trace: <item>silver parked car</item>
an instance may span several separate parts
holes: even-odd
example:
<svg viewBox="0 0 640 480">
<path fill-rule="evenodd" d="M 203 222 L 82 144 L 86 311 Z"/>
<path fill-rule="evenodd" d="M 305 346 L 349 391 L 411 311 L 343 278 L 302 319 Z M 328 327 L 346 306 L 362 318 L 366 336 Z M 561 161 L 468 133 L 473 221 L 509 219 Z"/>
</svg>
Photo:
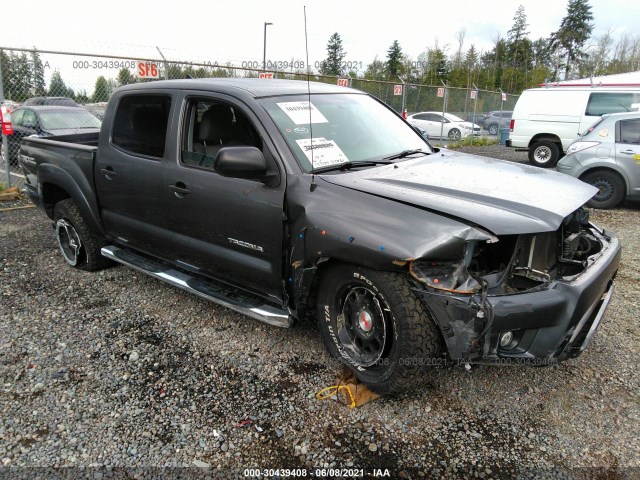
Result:
<svg viewBox="0 0 640 480">
<path fill-rule="evenodd" d="M 605 115 L 568 147 L 567 154 L 557 164 L 558 171 L 574 176 L 600 189 L 587 204 L 590 207 L 607 209 L 617 207 L 625 197 L 640 199 L 640 111 Z"/>
</svg>

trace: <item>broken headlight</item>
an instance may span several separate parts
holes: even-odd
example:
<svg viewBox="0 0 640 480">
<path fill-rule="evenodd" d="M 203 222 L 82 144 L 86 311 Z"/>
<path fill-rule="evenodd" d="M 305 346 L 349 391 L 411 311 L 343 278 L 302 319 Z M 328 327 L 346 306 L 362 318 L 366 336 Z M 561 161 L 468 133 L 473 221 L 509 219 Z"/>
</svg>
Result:
<svg viewBox="0 0 640 480">
<path fill-rule="evenodd" d="M 419 260 L 412 263 L 411 268 L 411 273 L 414 278 L 432 288 L 454 293 L 460 293 L 469 294 L 477 292 L 481 289 L 480 283 L 473 278 L 468 270 L 473 257 L 477 242 L 470 241 L 465 243 L 465 249 L 463 258 L 456 260 L 429 261 L 425 260 Z"/>
</svg>

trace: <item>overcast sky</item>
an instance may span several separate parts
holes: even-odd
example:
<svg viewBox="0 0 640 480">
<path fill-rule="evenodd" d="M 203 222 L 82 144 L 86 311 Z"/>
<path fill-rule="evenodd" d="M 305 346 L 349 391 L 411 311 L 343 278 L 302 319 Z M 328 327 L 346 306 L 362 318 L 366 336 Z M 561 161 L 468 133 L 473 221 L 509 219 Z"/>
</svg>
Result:
<svg viewBox="0 0 640 480">
<path fill-rule="evenodd" d="M 305 59 L 303 4 L 307 6 L 307 23 L 310 64 L 314 64 L 325 57 L 327 40 L 334 31 L 341 35 L 347 55 L 346 60 L 365 67 L 376 55 L 383 60 L 392 41 L 398 40 L 404 52 L 415 60 L 420 53 L 437 42 L 441 47 L 449 45 L 448 54 L 457 50 L 456 33 L 465 28 L 465 50 L 473 43 L 480 52 L 490 49 L 497 37 L 506 35 L 518 5 L 523 4 L 528 20 L 531 39 L 545 37 L 557 29 L 566 11 L 567 1 L 524 0 L 512 2 L 479 0 L 359 2 L 345 0 L 265 1 L 254 0 L 225 2 L 184 0 L 175 2 L 108 0 L 104 2 L 62 0 L 42 2 L 38 0 L 24 4 L 15 1 L 4 2 L 1 8 L 2 25 L 0 47 L 34 47 L 43 50 L 58 50 L 125 55 L 158 57 L 157 45 L 169 59 L 236 63 L 262 61 L 264 22 L 272 22 L 267 34 L 267 58 L 273 60 Z M 632 27 L 640 17 L 640 0 L 591 0 L 597 35 L 611 28 L 616 36 L 626 32 L 635 33 Z"/>
</svg>

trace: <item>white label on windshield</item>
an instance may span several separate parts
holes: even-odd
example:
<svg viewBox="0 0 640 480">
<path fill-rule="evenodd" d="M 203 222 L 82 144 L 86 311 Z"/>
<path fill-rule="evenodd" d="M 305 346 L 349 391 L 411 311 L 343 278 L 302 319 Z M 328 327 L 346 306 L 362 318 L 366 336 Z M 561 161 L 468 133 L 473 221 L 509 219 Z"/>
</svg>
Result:
<svg viewBox="0 0 640 480">
<path fill-rule="evenodd" d="M 315 123 L 327 123 L 328 121 L 318 109 L 313 104 L 308 101 L 301 101 L 297 102 L 290 102 L 276 103 L 289 117 L 296 125 Z M 311 111 L 311 123 L 310 120 L 310 109 Z"/>
<path fill-rule="evenodd" d="M 333 140 L 328 140 L 321 137 L 320 138 L 306 139 L 300 139 L 296 141 L 311 163 L 313 168 L 318 168 L 326 166 L 337 165 L 348 162 L 348 158 L 346 156 Z"/>
</svg>

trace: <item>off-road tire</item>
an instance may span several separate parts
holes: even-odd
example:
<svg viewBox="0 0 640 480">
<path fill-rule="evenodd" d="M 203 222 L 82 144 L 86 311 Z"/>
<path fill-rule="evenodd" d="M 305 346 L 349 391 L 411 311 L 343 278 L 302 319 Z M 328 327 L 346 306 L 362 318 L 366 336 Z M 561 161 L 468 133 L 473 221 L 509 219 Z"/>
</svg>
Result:
<svg viewBox="0 0 640 480">
<path fill-rule="evenodd" d="M 408 280 L 404 274 L 381 272 L 349 264 L 339 264 L 331 267 L 324 275 L 320 283 L 317 299 L 318 325 L 325 345 L 332 357 L 352 369 L 356 377 L 375 393 L 382 394 L 394 394 L 422 385 L 436 366 L 444 363 L 443 350 L 443 342 L 440 331 L 427 310 L 415 295 L 411 292 Z M 345 318 L 343 307 L 351 290 L 368 289 L 376 297 L 383 309 L 388 307 L 388 328 L 387 343 L 379 361 L 369 366 L 358 365 L 346 352 L 343 342 L 338 334 L 347 330 L 338 330 L 338 316 Z"/>
<path fill-rule="evenodd" d="M 54 210 L 54 226 L 56 233 L 56 238 L 64 260 L 69 265 L 75 268 L 88 271 L 97 271 L 113 265 L 112 261 L 101 255 L 101 248 L 108 244 L 105 238 L 92 230 L 84 219 L 76 203 L 71 199 L 66 199 L 56 203 Z M 69 260 L 69 253 L 65 254 L 63 250 L 63 241 L 61 241 L 61 233 L 57 230 L 60 228 L 64 229 L 67 224 L 71 226 L 76 233 L 80 240 L 80 246 L 77 251 L 76 260 L 75 264 Z"/>
</svg>

